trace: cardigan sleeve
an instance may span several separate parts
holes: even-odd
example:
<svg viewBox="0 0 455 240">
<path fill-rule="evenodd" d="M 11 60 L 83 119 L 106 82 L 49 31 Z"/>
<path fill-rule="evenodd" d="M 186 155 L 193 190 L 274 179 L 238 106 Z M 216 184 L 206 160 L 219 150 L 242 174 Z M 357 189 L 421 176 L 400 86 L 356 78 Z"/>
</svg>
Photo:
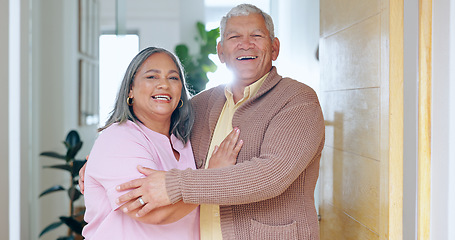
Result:
<svg viewBox="0 0 455 240">
<path fill-rule="evenodd" d="M 217 169 L 185 170 L 171 170 L 166 175 L 166 185 L 171 202 L 176 202 L 182 199 L 185 203 L 230 205 L 243 204 L 265 200 L 282 194 L 305 170 L 310 163 L 315 160 L 319 161 L 324 141 L 324 122 L 321 109 L 318 101 L 304 101 L 297 97 L 286 104 L 270 121 L 264 136 L 259 157 L 229 167 Z"/>
</svg>

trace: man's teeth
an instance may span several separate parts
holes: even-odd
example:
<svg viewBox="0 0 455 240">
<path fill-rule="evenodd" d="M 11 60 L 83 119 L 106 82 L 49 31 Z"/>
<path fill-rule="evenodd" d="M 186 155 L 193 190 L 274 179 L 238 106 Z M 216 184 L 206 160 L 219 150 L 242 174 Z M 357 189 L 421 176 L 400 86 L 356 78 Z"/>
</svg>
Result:
<svg viewBox="0 0 455 240">
<path fill-rule="evenodd" d="M 258 57 L 256 56 L 240 56 L 242 57 L 238 57 L 237 60 L 246 60 L 255 59 Z"/>
<path fill-rule="evenodd" d="M 165 95 L 157 95 L 152 97 L 155 99 L 161 100 L 165 100 L 169 101 L 170 99 L 170 97 Z"/>
</svg>

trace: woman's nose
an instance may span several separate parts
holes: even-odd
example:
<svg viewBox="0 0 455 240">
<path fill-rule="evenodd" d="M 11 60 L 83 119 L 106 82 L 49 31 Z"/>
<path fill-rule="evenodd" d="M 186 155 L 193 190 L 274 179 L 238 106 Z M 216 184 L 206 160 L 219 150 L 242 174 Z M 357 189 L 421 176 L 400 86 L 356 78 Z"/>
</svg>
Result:
<svg viewBox="0 0 455 240">
<path fill-rule="evenodd" d="M 165 78 L 161 78 L 158 83 L 157 86 L 157 88 L 163 89 L 167 89 L 169 86 L 169 81 Z"/>
</svg>

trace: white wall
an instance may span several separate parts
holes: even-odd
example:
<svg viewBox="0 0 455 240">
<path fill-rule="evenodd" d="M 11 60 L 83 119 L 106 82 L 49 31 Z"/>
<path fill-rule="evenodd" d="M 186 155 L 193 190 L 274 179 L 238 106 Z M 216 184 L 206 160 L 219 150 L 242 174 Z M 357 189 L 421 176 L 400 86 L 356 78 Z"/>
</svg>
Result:
<svg viewBox="0 0 455 240">
<path fill-rule="evenodd" d="M 290 77 L 302 82 L 310 86 L 317 92 L 319 92 L 319 63 L 315 56 L 319 41 L 319 1 L 307 0 L 272 0 L 270 11 L 275 23 L 275 34 L 280 40 L 281 45 L 279 57 L 275 64 L 278 68 L 278 72 L 283 76 Z"/>
<path fill-rule="evenodd" d="M 455 126 L 455 103 L 454 99 L 455 91 L 455 77 L 454 72 L 455 56 L 454 52 L 455 44 L 455 24 L 454 20 L 455 10 L 454 1 L 446 0 L 433 2 L 433 54 L 432 85 L 433 89 L 432 96 L 432 125 L 431 190 L 431 222 L 430 231 L 431 239 L 437 240 L 442 239 L 455 239 L 453 227 L 455 225 L 454 200 L 455 190 L 454 179 L 455 171 L 453 162 L 455 161 L 454 148 L 455 144 L 454 140 L 455 136 L 454 132 Z"/>
<path fill-rule="evenodd" d="M 0 110 L 4 113 L 9 111 L 7 100 L 9 97 L 9 83 L 8 85 L 9 78 L 8 73 L 9 63 L 8 65 L 9 57 L 9 38 L 9 34 L 0 34 L 0 95 L 4 101 L 0 101 Z M 8 117 L 0 117 L 0 132 L 2 133 L 0 136 L 0 164 L 5 167 L 0 168 L 0 193 L 8 193 L 9 189 L 9 180 L 8 182 L 9 175 L 8 166 L 9 158 L 8 127 Z M 0 239 L 9 239 L 9 216 L 8 212 L 9 204 L 8 194 L 0 194 Z M 8 32 L 9 26 L 9 0 L 0 0 L 0 29 Z"/>
<path fill-rule="evenodd" d="M 452 146 L 455 146 L 455 68 L 452 66 L 455 66 L 455 3 L 451 0 L 450 7 L 450 22 L 449 27 L 450 31 L 449 33 L 450 43 L 449 47 L 450 59 L 447 65 L 451 66 L 449 75 L 450 97 L 449 103 L 450 113 L 448 114 L 449 118 L 449 147 L 449 151 L 448 166 L 449 172 L 449 177 L 447 187 L 449 191 L 448 196 L 448 201 L 449 205 L 447 210 L 448 214 L 448 226 L 455 226 L 455 159 L 455 148 Z M 448 227 L 448 239 L 455 239 L 455 229 L 452 227 Z"/>
<path fill-rule="evenodd" d="M 77 49 L 76 26 L 77 13 L 68 9 L 77 9 L 76 1 L 60 1 L 56 0 L 42 1 L 33 0 L 32 7 L 34 21 L 32 25 L 32 55 L 33 59 L 32 63 L 34 72 L 30 75 L 33 86 L 32 93 L 33 105 L 30 110 L 32 120 L 32 134 L 33 144 L 30 165 L 32 175 L 30 181 L 33 192 L 30 196 L 32 207 L 32 216 L 30 237 L 35 238 L 43 228 L 53 222 L 58 221 L 59 216 L 68 215 L 69 200 L 66 192 L 60 192 L 38 198 L 39 193 L 45 189 L 57 184 L 67 187 L 70 183 L 70 177 L 67 172 L 51 169 L 42 169 L 46 165 L 59 164 L 59 160 L 43 157 L 39 157 L 39 153 L 45 151 L 54 151 L 65 153 L 65 148 L 62 143 L 70 129 L 78 129 L 77 120 L 78 102 L 77 98 L 78 80 L 76 55 L 72 49 Z M 50 232 L 42 237 L 42 239 L 55 239 L 60 236 L 66 235 L 67 228 L 62 227 Z M 93 128 L 89 135 L 81 134 L 82 139 L 91 138 L 96 133 Z M 86 155 L 88 146 L 84 146 Z"/>
<path fill-rule="evenodd" d="M 176 45 L 182 43 L 190 44 L 190 51 L 194 53 L 194 39 L 196 35 L 196 21 L 204 21 L 204 0 L 169 0 L 165 1 L 135 0 L 128 0 L 126 3 L 126 29 L 128 33 L 135 33 L 139 34 L 140 49 L 151 46 L 163 47 L 173 52 Z M 116 28 L 115 21 L 115 1 L 107 0 L 100 0 L 100 27 L 101 33 L 110 33 L 114 32 Z"/>
</svg>

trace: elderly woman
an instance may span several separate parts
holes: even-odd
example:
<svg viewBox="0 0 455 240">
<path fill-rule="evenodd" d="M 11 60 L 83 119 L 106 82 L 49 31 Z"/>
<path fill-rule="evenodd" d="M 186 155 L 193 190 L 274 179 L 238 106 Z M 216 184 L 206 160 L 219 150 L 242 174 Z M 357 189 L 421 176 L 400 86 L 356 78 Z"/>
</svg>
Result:
<svg viewBox="0 0 455 240">
<path fill-rule="evenodd" d="M 86 239 L 199 239 L 199 210 L 197 205 L 180 202 L 173 205 L 157 209 L 142 217 L 137 217 L 135 212 L 123 212 L 123 208 L 114 201 L 124 192 L 117 192 L 115 188 L 118 184 L 144 176 L 137 170 L 137 166 L 160 170 L 195 168 L 195 164 L 189 138 L 193 122 L 193 115 L 181 65 L 176 56 L 164 49 L 151 47 L 143 50 L 133 59 L 127 69 L 117 97 L 115 107 L 104 127 L 100 128 L 101 133 L 93 146 L 85 171 L 85 202 L 86 206 L 85 221 L 89 223 L 84 227 L 83 234 Z M 233 164 L 242 144 L 241 140 L 237 145 L 238 131 L 233 131 L 220 146 L 218 153 L 213 156 L 214 165 L 219 166 Z M 138 202 L 143 205 L 147 204 L 144 199 L 138 198 L 130 202 Z"/>
</svg>

